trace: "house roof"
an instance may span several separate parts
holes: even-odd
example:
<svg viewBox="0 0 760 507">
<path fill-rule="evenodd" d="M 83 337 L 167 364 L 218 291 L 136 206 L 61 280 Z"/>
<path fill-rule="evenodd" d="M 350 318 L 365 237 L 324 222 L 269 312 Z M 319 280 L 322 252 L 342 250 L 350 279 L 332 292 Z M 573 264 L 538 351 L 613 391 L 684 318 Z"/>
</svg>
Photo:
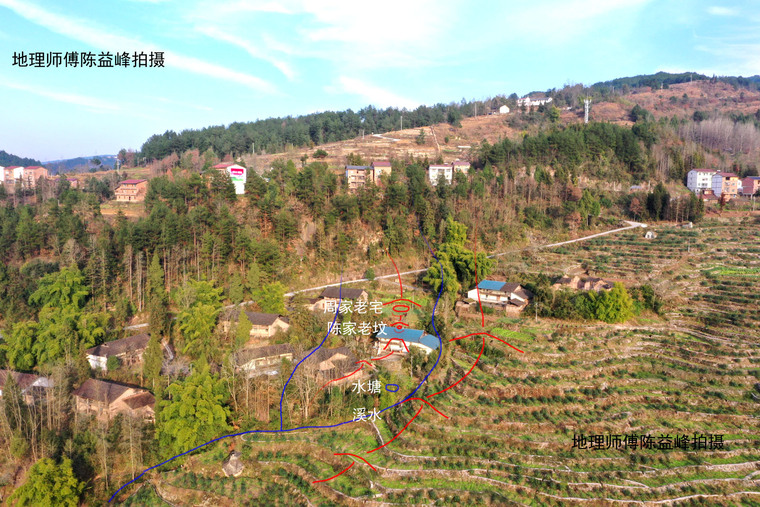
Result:
<svg viewBox="0 0 760 507">
<path fill-rule="evenodd" d="M 155 405 L 155 397 L 150 392 L 142 391 L 135 394 L 124 399 L 124 402 L 130 409 L 135 410 L 147 406 L 151 406 L 151 407 Z"/>
<path fill-rule="evenodd" d="M 317 363 L 322 374 L 331 378 L 337 378 L 352 370 L 356 369 L 357 358 L 347 346 L 333 348 L 320 348 L 315 351 L 316 347 L 305 352 L 297 359 L 300 361 L 309 356 L 308 363 L 312 364 Z"/>
<path fill-rule="evenodd" d="M 295 352 L 290 344 L 274 344 L 276 345 L 271 345 L 241 350 L 238 355 L 238 364 L 245 364 L 252 360 L 282 355 Z"/>
<path fill-rule="evenodd" d="M 346 170 L 365 170 L 370 169 L 370 166 L 347 165 L 346 165 Z"/>
<path fill-rule="evenodd" d="M 141 389 L 136 387 L 124 385 L 112 382 L 89 378 L 77 389 L 73 391 L 72 395 L 82 398 L 105 403 L 109 405 L 131 389 Z"/>
<path fill-rule="evenodd" d="M 429 166 L 429 169 L 450 169 L 451 167 L 450 165 L 444 164 L 434 164 Z"/>
<path fill-rule="evenodd" d="M 422 330 L 407 328 L 398 329 L 391 326 L 387 326 L 376 335 L 378 339 L 384 339 L 388 340 L 395 339 L 401 339 L 408 343 L 416 343 L 426 346 L 431 349 L 436 350 L 440 347 L 440 342 L 438 338 L 429 334 Z"/>
<path fill-rule="evenodd" d="M 133 185 L 148 181 L 145 179 L 127 179 L 129 180 L 124 180 L 119 184 L 124 184 Z"/>
<path fill-rule="evenodd" d="M 0 388 L 4 388 L 9 373 L 21 390 L 24 391 L 30 388 L 37 382 L 39 386 L 42 387 L 50 387 L 52 384 L 50 380 L 44 377 L 34 374 L 19 372 L 11 370 L 0 369 Z M 42 382 L 38 382 L 38 381 L 42 380 Z"/>
<path fill-rule="evenodd" d="M 320 295 L 320 298 L 330 298 L 337 299 L 342 296 L 342 299 L 350 299 L 352 300 L 360 298 L 365 291 L 362 289 L 345 288 L 337 287 L 329 287 L 324 289 Z"/>
<path fill-rule="evenodd" d="M 46 169 L 42 166 L 27 166 L 26 169 Z"/>
<path fill-rule="evenodd" d="M 6 166 L 5 169 L 14 169 L 23 168 L 22 166 Z"/>
<path fill-rule="evenodd" d="M 723 172 L 717 172 L 715 175 L 723 177 L 738 177 L 735 173 Z"/>
<path fill-rule="evenodd" d="M 388 161 L 373 161 L 372 164 L 373 167 L 391 167 L 391 163 Z"/>
<path fill-rule="evenodd" d="M 455 160 L 452 164 L 452 165 L 457 166 L 470 166 L 470 162 L 458 160 Z"/>
<path fill-rule="evenodd" d="M 151 335 L 144 333 L 104 343 L 88 349 L 85 352 L 90 355 L 104 357 L 117 356 L 132 351 L 136 351 L 147 347 Z"/>
<path fill-rule="evenodd" d="M 488 280 L 482 280 L 478 285 L 478 289 L 486 290 L 499 291 L 507 293 L 515 292 L 522 288 L 521 287 L 520 284 L 512 282 L 507 282 Z"/>
<path fill-rule="evenodd" d="M 276 322 L 278 318 L 282 320 L 287 323 L 288 319 L 285 317 L 278 314 L 263 313 L 257 312 L 245 311 L 246 314 L 249 320 L 253 325 L 262 326 L 269 326 Z M 239 312 L 237 316 L 239 319 Z"/>
</svg>

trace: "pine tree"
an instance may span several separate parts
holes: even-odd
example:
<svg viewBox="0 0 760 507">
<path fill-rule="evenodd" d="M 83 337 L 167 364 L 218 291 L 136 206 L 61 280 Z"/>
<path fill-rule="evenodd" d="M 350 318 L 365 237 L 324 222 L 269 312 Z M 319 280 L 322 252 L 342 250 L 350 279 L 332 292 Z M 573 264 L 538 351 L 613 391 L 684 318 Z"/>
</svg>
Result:
<svg viewBox="0 0 760 507">
<path fill-rule="evenodd" d="M 252 328 L 252 324 L 245 311 L 241 310 L 236 330 L 235 345 L 237 349 L 243 347 L 250 338 L 250 332 Z"/>
<path fill-rule="evenodd" d="M 143 355 L 143 374 L 147 381 L 150 381 L 154 389 L 159 378 L 163 361 L 163 351 L 160 337 L 156 334 L 152 334 L 149 340 L 148 345 Z"/>
</svg>

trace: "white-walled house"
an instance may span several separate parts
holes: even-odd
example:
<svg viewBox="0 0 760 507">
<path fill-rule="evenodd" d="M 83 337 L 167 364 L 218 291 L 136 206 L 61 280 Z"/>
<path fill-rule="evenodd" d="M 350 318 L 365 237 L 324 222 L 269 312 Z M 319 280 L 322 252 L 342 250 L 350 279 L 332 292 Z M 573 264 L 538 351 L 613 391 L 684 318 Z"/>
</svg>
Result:
<svg viewBox="0 0 760 507">
<path fill-rule="evenodd" d="M 709 169 L 692 169 L 687 174 L 687 188 L 696 194 L 700 194 L 703 190 L 712 188 L 712 176 L 718 172 L 717 170 Z"/>
<path fill-rule="evenodd" d="M 231 163 L 220 163 L 212 167 L 215 169 L 227 172 L 235 188 L 235 192 L 238 196 L 244 194 L 244 190 L 247 174 L 247 169 L 239 164 Z"/>
<path fill-rule="evenodd" d="M 452 166 L 444 164 L 440 164 L 436 165 L 430 165 L 428 169 L 428 177 L 429 181 L 432 186 L 436 186 L 441 175 L 443 176 L 448 184 L 452 184 L 453 175 Z"/>
</svg>

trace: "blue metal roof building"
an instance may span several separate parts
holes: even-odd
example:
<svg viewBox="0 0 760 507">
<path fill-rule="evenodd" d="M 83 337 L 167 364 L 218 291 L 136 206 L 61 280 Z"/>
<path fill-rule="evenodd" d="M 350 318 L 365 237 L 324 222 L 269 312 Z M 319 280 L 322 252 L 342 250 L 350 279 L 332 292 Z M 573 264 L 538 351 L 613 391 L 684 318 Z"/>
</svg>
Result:
<svg viewBox="0 0 760 507">
<path fill-rule="evenodd" d="M 418 344 L 433 350 L 437 350 L 440 345 L 440 341 L 437 337 L 427 333 L 422 330 L 405 328 L 399 330 L 394 327 L 387 326 L 376 335 L 378 339 L 386 340 L 399 339 L 403 340 L 408 344 Z"/>
</svg>

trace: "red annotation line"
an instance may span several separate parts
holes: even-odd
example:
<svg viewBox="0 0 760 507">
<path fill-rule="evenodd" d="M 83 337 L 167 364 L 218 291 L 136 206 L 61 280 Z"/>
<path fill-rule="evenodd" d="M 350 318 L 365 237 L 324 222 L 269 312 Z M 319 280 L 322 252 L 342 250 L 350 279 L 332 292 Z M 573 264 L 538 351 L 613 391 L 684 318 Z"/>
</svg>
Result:
<svg viewBox="0 0 760 507">
<path fill-rule="evenodd" d="M 418 400 L 423 402 L 423 403 L 415 414 L 401 430 L 392 439 L 380 446 L 374 449 L 366 452 L 371 453 L 376 451 L 388 445 L 399 437 L 408 427 L 420 413 L 426 404 L 428 405 L 439 414 L 448 420 L 448 416 L 442 413 L 437 409 L 429 402 L 421 398 L 409 398 L 400 403 L 402 404 L 408 401 L 413 400 Z"/>
<path fill-rule="evenodd" d="M 515 350 L 519 352 L 524 353 L 524 351 L 517 348 L 512 345 L 504 340 L 489 333 L 485 332 L 480 332 L 478 333 L 473 333 L 463 336 L 451 339 L 450 341 L 454 341 L 476 335 L 485 335 L 493 338 L 507 345 Z"/>
<path fill-rule="evenodd" d="M 383 306 L 395 303 L 401 301 L 413 304 L 421 308 L 423 307 L 418 303 L 407 299 L 398 298 L 398 299 L 383 303 Z"/>
<path fill-rule="evenodd" d="M 410 327 L 409 326 L 409 324 L 405 323 L 404 322 L 399 320 L 397 322 L 390 324 L 390 327 L 393 327 L 400 330 L 402 326 Z"/>
<path fill-rule="evenodd" d="M 313 481 L 313 483 L 317 483 L 329 481 L 334 479 L 346 472 L 356 463 L 353 460 L 352 462 L 347 468 L 335 475 L 331 477 L 326 479 L 318 480 Z"/>
<path fill-rule="evenodd" d="M 384 356 L 376 358 L 371 358 L 371 360 L 376 361 L 384 359 L 394 354 L 395 352 L 393 351 L 388 354 Z"/>
<path fill-rule="evenodd" d="M 471 368 L 465 373 L 465 375 L 456 382 L 448 387 L 440 391 L 433 394 L 428 395 L 425 397 L 432 397 L 442 393 L 454 387 L 464 380 L 473 370 L 478 363 L 484 351 L 485 345 L 485 335 L 482 338 L 482 345 L 481 350 L 476 360 L 473 364 Z"/>
<path fill-rule="evenodd" d="M 370 463 L 367 460 L 360 456 L 354 454 L 348 453 L 334 453 L 334 455 L 339 456 L 345 455 L 355 457 L 360 459 L 363 461 L 374 470 L 377 471 L 377 469 Z"/>
<path fill-rule="evenodd" d="M 389 251 L 386 252 L 388 256 L 392 262 L 397 273 L 400 287 L 400 293 L 402 299 L 403 297 L 403 286 L 401 280 L 401 276 L 399 271 L 393 259 L 390 255 Z"/>
<path fill-rule="evenodd" d="M 387 349 L 388 346 L 395 340 L 401 341 L 403 344 L 408 354 L 409 350 L 406 344 L 405 340 L 404 340 L 400 338 L 392 338 L 392 339 L 388 341 L 388 342 L 383 348 L 383 350 Z"/>
<path fill-rule="evenodd" d="M 336 379 L 334 379 L 329 381 L 320 388 L 320 390 L 325 388 L 329 383 L 337 381 L 342 380 L 351 376 L 362 370 L 364 365 L 362 365 L 362 366 L 353 372 L 343 377 Z"/>
</svg>

